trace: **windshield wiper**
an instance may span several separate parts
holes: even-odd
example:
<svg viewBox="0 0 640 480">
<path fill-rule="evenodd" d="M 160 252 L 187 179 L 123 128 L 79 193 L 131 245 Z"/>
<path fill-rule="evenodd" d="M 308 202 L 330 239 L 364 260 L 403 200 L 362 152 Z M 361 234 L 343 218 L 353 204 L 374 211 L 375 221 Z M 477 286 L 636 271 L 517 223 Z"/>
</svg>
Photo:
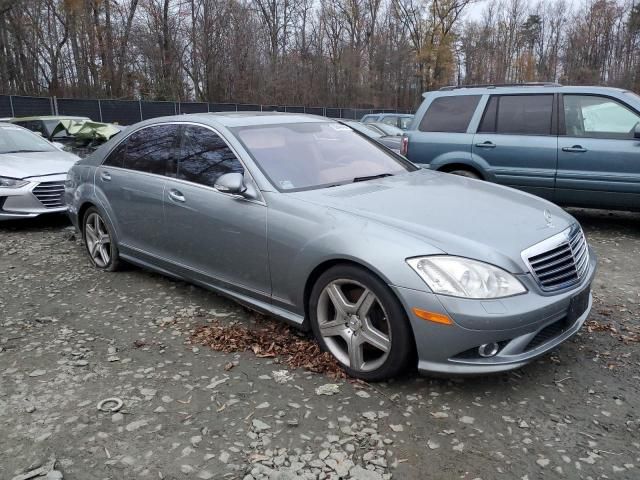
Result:
<svg viewBox="0 0 640 480">
<path fill-rule="evenodd" d="M 366 181 L 374 179 L 382 178 L 392 176 L 394 175 L 390 173 L 380 173 L 382 174 L 368 176 L 356 177 L 353 179 L 353 183 L 357 182 Z"/>
</svg>

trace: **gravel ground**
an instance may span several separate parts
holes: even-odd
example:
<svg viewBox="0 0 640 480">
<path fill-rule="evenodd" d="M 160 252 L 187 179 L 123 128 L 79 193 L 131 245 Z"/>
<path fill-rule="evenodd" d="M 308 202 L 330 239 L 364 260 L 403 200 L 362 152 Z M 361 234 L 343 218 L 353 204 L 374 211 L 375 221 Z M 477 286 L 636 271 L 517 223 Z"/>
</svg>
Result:
<svg viewBox="0 0 640 480">
<path fill-rule="evenodd" d="M 185 344 L 192 328 L 210 321 L 255 326 L 256 316 L 232 302 L 204 290 L 132 267 L 120 273 L 103 273 L 91 268 L 82 247 L 63 217 L 0 225 L 0 479 L 12 479 L 40 467 L 53 479 L 240 479 L 355 478 L 439 479 L 640 478 L 640 354 L 633 337 L 640 329 L 640 214 L 575 211 L 600 259 L 594 290 L 596 302 L 587 328 L 552 354 L 518 371 L 489 377 L 446 379 L 410 375 L 392 382 L 369 385 L 286 368 L 272 358 L 259 358 L 249 353 L 227 354 Z M 98 411 L 97 403 L 109 397 L 119 397 L 125 403 L 117 413 Z"/>
</svg>

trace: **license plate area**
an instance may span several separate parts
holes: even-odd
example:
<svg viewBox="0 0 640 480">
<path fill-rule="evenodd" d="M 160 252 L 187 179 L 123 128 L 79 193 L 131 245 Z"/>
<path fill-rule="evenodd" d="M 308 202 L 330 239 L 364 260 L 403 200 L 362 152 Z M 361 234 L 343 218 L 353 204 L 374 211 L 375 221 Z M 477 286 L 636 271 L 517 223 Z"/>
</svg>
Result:
<svg viewBox="0 0 640 480">
<path fill-rule="evenodd" d="M 587 310 L 589 302 L 590 290 L 590 286 L 584 290 L 580 293 L 576 295 L 571 298 L 569 307 L 567 315 L 567 320 L 568 324 L 572 324 Z"/>
</svg>

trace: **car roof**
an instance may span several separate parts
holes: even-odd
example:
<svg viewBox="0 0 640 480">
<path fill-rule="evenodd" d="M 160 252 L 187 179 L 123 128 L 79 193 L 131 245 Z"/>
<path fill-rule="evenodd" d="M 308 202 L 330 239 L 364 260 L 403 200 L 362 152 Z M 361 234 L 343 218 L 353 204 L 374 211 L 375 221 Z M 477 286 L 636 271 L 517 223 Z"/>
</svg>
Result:
<svg viewBox="0 0 640 480">
<path fill-rule="evenodd" d="M 499 85 L 467 86 L 458 86 L 444 87 L 440 90 L 430 91 L 423 93 L 423 98 L 430 96 L 448 96 L 471 95 L 478 95 L 491 94 L 495 95 L 506 94 L 521 94 L 560 93 L 583 93 L 590 94 L 622 93 L 628 90 L 613 87 L 591 86 L 566 86 L 551 83 L 548 84 Z"/>
<path fill-rule="evenodd" d="M 413 115 L 414 114 L 402 113 L 373 113 L 371 114 L 366 114 L 365 117 L 368 116 L 387 117 L 391 116 L 402 117 L 412 117 Z"/>
<path fill-rule="evenodd" d="M 18 117 L 11 118 L 11 122 L 23 121 L 44 120 L 63 120 L 67 119 L 76 120 L 90 120 L 89 117 L 83 116 L 67 116 L 63 115 L 59 116 L 50 115 L 46 116 L 40 116 Z"/>
<path fill-rule="evenodd" d="M 248 112 L 221 112 L 199 113 L 159 117 L 147 120 L 135 125 L 150 125 L 158 123 L 172 122 L 187 122 L 192 121 L 207 124 L 214 126 L 223 126 L 229 128 L 247 126 L 272 125 L 291 123 L 335 122 L 336 121 L 326 117 L 308 114 L 301 114 L 281 112 Z"/>
</svg>

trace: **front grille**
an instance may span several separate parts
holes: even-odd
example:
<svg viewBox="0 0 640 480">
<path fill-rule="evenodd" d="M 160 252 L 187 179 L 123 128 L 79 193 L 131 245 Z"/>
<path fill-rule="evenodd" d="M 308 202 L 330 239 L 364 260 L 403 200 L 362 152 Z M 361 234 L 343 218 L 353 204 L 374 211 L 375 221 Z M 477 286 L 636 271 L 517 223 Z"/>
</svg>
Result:
<svg viewBox="0 0 640 480">
<path fill-rule="evenodd" d="M 589 253 L 587 243 L 581 228 L 576 226 L 546 241 L 523 252 L 523 256 L 530 269 L 541 288 L 546 291 L 558 290 L 578 283 L 584 276 L 588 268 Z"/>
<path fill-rule="evenodd" d="M 545 343 L 563 334 L 571 325 L 571 323 L 567 317 L 564 318 L 549 325 L 539 331 L 527 345 L 524 350 L 525 352 L 532 350 Z"/>
<path fill-rule="evenodd" d="M 36 197 L 43 205 L 46 208 L 57 208 L 65 206 L 63 197 L 64 193 L 64 182 L 60 181 L 58 182 L 44 182 L 40 183 L 33 189 L 33 193 Z"/>
</svg>

